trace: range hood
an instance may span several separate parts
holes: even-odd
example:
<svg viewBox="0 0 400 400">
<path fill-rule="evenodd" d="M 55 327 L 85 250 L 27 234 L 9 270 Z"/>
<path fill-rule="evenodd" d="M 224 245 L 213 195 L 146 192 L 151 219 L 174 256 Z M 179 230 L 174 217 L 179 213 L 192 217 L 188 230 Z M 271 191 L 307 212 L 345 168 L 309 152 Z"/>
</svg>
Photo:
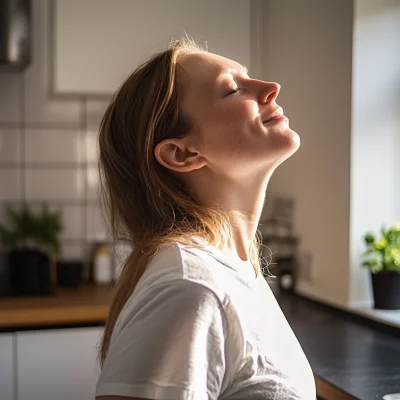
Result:
<svg viewBox="0 0 400 400">
<path fill-rule="evenodd" d="M 30 64 L 31 58 L 31 30 L 32 26 L 31 7 L 31 0 L 0 0 L 0 72 L 18 72 L 23 70 Z"/>
</svg>

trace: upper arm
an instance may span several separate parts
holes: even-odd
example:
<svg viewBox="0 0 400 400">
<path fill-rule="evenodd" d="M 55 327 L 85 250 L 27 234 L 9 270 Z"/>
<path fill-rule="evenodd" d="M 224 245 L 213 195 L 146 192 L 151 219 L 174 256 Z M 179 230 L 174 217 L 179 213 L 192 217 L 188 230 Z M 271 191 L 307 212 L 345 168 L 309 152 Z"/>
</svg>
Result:
<svg viewBox="0 0 400 400">
<path fill-rule="evenodd" d="M 146 299 L 133 310 L 126 311 L 129 316 L 124 326 L 111 344 L 99 380 L 97 394 L 111 395 L 120 394 L 129 399 L 136 398 L 159 399 L 163 398 L 188 399 L 217 399 L 221 391 L 226 369 L 225 348 L 226 324 L 223 309 L 215 294 L 201 285 L 184 280 L 157 285 L 146 294 Z"/>
</svg>

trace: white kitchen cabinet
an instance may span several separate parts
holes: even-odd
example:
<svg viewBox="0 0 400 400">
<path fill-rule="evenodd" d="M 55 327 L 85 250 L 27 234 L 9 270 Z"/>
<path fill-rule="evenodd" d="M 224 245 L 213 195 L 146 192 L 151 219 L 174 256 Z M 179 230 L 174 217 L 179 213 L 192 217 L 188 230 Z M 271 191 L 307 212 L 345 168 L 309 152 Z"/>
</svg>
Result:
<svg viewBox="0 0 400 400">
<path fill-rule="evenodd" d="M 17 400 L 93 400 L 95 395 L 95 387 L 99 372 L 97 360 L 97 350 L 102 328 L 78 328 L 20 332 L 16 333 L 17 339 L 17 372 L 18 376 L 17 391 Z"/>
<path fill-rule="evenodd" d="M 0 396 L 1 400 L 14 400 L 14 384 L 15 380 L 14 373 L 13 345 L 13 334 L 9 333 L 1 333 L 0 337 Z"/>
<path fill-rule="evenodd" d="M 156 50 L 165 49 L 172 39 L 178 39 L 187 34 L 198 39 L 204 46 L 207 42 L 208 49 L 234 59 L 250 67 L 250 53 L 252 44 L 251 33 L 251 0 L 95 0 L 54 0 L 52 4 L 53 46 L 53 89 L 55 93 L 70 94 L 108 95 L 115 92 L 122 82 L 139 64 L 145 60 Z"/>
</svg>

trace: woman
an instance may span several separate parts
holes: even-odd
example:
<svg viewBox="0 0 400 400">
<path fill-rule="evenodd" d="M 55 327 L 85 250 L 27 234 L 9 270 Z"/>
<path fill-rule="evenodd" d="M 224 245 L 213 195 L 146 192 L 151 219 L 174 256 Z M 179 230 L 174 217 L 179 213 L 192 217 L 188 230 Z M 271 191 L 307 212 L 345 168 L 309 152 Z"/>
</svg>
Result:
<svg viewBox="0 0 400 400">
<path fill-rule="evenodd" d="M 123 84 L 109 106 L 102 121 L 99 139 L 102 188 L 115 237 L 125 235 L 135 247 L 121 273 L 106 325 L 100 356 L 102 368 L 96 391 L 98 400 L 122 399 L 315 399 L 315 386 L 312 372 L 303 352 L 261 273 L 259 256 L 260 242 L 257 231 L 268 182 L 276 167 L 297 150 L 301 142 L 276 102 L 280 89 L 279 84 L 251 79 L 244 67 L 229 59 L 204 51 L 189 38 L 175 42 L 138 68 Z"/>
</svg>

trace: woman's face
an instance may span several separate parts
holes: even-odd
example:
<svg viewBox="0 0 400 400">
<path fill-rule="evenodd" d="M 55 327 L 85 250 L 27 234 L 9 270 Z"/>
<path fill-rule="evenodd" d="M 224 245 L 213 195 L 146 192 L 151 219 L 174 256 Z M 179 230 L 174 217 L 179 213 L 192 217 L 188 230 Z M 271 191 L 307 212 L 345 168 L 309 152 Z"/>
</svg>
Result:
<svg viewBox="0 0 400 400">
<path fill-rule="evenodd" d="M 282 113 L 282 108 L 275 102 L 280 90 L 280 84 L 251 79 L 241 65 L 229 59 L 210 53 L 202 52 L 184 55 L 179 62 L 185 73 L 178 68 L 178 79 L 183 80 L 184 89 L 183 112 L 191 118 L 193 129 L 189 136 L 196 145 L 207 166 L 216 173 L 233 178 L 245 177 L 256 172 L 266 172 L 266 169 L 275 167 L 297 150 L 300 144 L 300 140 L 296 132 L 290 129 L 288 119 L 283 116 L 274 119 L 269 122 L 264 122 L 275 112 Z"/>
</svg>

